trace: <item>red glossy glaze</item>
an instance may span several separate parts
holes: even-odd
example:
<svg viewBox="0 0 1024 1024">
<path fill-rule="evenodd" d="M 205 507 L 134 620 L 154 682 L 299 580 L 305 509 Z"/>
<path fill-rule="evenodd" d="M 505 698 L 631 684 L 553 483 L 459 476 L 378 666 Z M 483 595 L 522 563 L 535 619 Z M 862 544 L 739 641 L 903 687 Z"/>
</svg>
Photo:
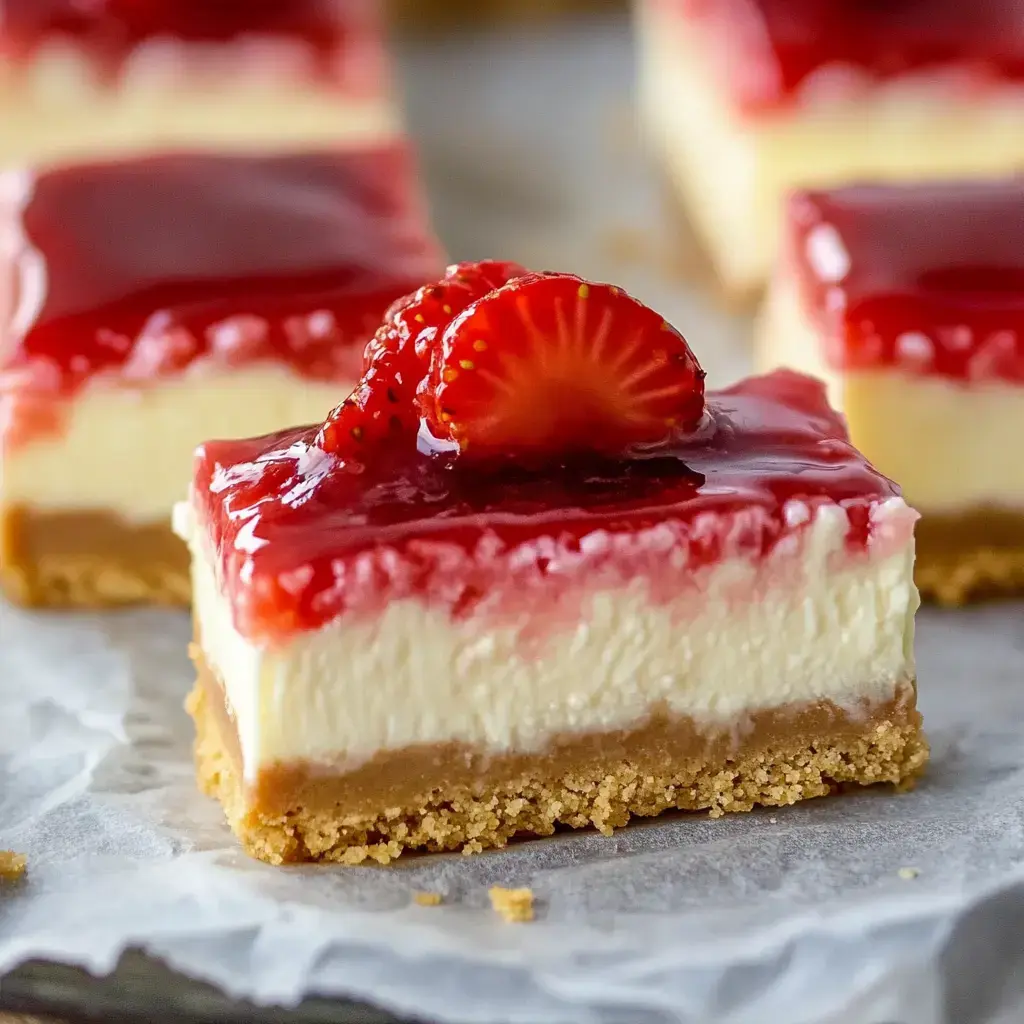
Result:
<svg viewBox="0 0 1024 1024">
<path fill-rule="evenodd" d="M 977 5 L 954 0 L 648 0 L 653 3 L 667 3 L 706 32 L 706 42 L 738 104 L 753 109 L 778 106 L 791 100 L 814 73 L 832 64 L 857 69 L 870 80 L 885 80 L 909 73 L 953 69 L 977 85 L 989 80 L 1024 80 L 1024 10 L 1018 0 L 987 0 Z"/>
<path fill-rule="evenodd" d="M 23 309 L 4 312 L 0 287 L 0 371 L 6 372 L 6 390 L 24 388 L 66 397 L 99 373 L 133 384 L 180 372 L 201 361 L 237 365 L 261 359 L 281 361 L 305 377 L 351 382 L 359 376 L 362 352 L 392 301 L 439 274 L 444 262 L 427 228 L 408 150 L 395 145 L 349 153 L 267 157 L 180 155 L 59 169 L 20 179 L 20 187 L 7 189 L 22 236 L 13 260 Z"/>
<path fill-rule="evenodd" d="M 789 208 L 789 245 L 805 307 L 824 338 L 829 361 L 842 368 L 899 367 L 914 374 L 931 374 L 968 381 L 1001 380 L 1024 384 L 1024 180 L 993 183 L 916 186 L 856 187 L 827 192 L 804 192 L 792 197 Z"/>
<path fill-rule="evenodd" d="M 758 557 L 803 528 L 803 521 L 785 512 L 791 498 L 812 507 L 838 503 L 850 513 L 849 545 L 863 549 L 871 532 L 869 509 L 875 503 L 898 494 L 898 488 L 871 468 L 847 441 L 841 420 L 828 406 L 819 382 L 782 371 L 708 396 L 708 418 L 699 435 L 636 457 L 549 463 L 542 471 L 507 462 L 484 467 L 450 454 L 425 454 L 408 435 L 362 473 L 354 476 L 313 443 L 317 428 L 300 428 L 257 439 L 206 444 L 196 455 L 195 501 L 240 632 L 271 644 L 345 614 L 374 613 L 393 600 L 412 596 L 458 617 L 489 610 L 509 614 L 513 604 L 536 619 L 539 600 L 581 588 L 624 584 L 638 577 L 663 581 L 662 598 L 671 599 L 697 568 L 738 552 Z"/>
<path fill-rule="evenodd" d="M 226 43 L 242 37 L 268 37 L 299 42 L 317 57 L 323 71 L 333 74 L 339 56 L 353 46 L 362 44 L 365 33 L 377 30 L 373 0 L 89 0 L 0 0 L 0 57 L 23 58 L 55 39 L 70 40 L 106 65 L 114 66 L 139 45 L 151 39 L 169 37 L 197 43 Z"/>
</svg>

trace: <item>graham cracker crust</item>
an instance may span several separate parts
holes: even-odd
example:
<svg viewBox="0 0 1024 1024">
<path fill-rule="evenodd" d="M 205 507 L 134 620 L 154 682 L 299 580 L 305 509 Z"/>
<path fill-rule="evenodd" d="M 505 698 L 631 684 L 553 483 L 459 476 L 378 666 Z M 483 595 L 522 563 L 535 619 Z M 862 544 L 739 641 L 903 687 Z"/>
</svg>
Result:
<svg viewBox="0 0 1024 1024">
<path fill-rule="evenodd" d="M 455 745 L 387 753 L 354 770 L 340 773 L 307 765 L 284 765 L 262 770 L 253 785 L 243 784 L 237 735 L 219 684 L 194 646 L 198 681 L 186 705 L 197 726 L 195 751 L 199 788 L 220 801 L 232 829 L 249 855 L 272 864 L 312 861 L 389 863 L 407 850 L 476 852 L 505 846 L 515 835 L 551 835 L 557 827 L 595 828 L 607 835 L 634 817 L 651 817 L 670 809 L 710 812 L 713 817 L 763 806 L 781 806 L 835 792 L 845 784 L 871 785 L 882 782 L 908 788 L 924 768 L 928 755 L 912 680 L 901 684 L 892 700 L 851 714 L 829 703 L 755 716 L 741 739 L 729 729 L 710 737 L 687 719 L 658 718 L 631 732 L 565 738 L 544 753 L 482 757 Z"/>
<path fill-rule="evenodd" d="M 465 25 L 476 25 L 489 22 L 508 24 L 524 22 L 541 22 L 550 18 L 574 13 L 607 14 L 624 9 L 623 0 L 432 0 L 426 3 L 421 0 L 390 0 L 387 6 L 391 21 L 400 27 L 411 27 L 419 31 L 429 31 Z"/>
<path fill-rule="evenodd" d="M 12 602 L 27 607 L 100 609 L 126 605 L 149 604 L 188 607 L 191 597 L 188 549 L 173 532 L 170 523 L 139 525 L 123 521 L 113 513 L 91 512 L 50 513 L 15 507 L 0 508 L 0 588 Z"/>
<path fill-rule="evenodd" d="M 915 581 L 924 599 L 948 606 L 960 606 L 974 601 L 1024 594 L 1024 515 L 995 509 L 980 509 L 964 515 L 923 515 L 915 528 L 916 548 Z"/>
</svg>

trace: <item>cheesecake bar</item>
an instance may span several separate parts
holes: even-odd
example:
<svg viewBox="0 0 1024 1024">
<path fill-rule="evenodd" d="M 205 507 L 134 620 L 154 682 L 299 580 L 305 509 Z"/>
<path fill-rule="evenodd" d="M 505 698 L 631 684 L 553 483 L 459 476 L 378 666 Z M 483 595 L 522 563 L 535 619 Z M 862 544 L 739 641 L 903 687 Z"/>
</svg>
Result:
<svg viewBox="0 0 1024 1024">
<path fill-rule="evenodd" d="M 1024 166 L 1024 13 L 1018 0 L 993 0 L 976 6 L 952 0 L 897 0 L 878 3 L 850 0 L 638 0 L 640 99 L 645 131 L 686 216 L 707 251 L 726 292 L 744 298 L 759 292 L 768 278 L 781 226 L 782 199 L 793 187 L 833 187 L 864 181 L 891 182 L 1001 176 Z"/>
<path fill-rule="evenodd" d="M 197 684 L 188 704 L 196 726 L 200 786 L 219 799 L 244 849 L 267 862 L 391 860 L 407 849 L 475 851 L 564 826 L 611 828 L 673 808 L 723 813 L 829 795 L 845 784 L 911 783 L 927 759 L 916 703 L 914 655 L 914 512 L 852 446 L 820 383 L 785 370 L 704 395 L 702 370 L 680 333 L 619 289 L 564 274 L 531 274 L 510 264 L 453 266 L 444 280 L 395 305 L 367 353 L 367 375 L 324 422 L 247 440 L 208 442 L 197 450 L 191 497 L 176 508 L 176 527 L 192 548 Z"/>
<path fill-rule="evenodd" d="M 156 3 L 145 0 L 0 0 L 0 165 L 188 148 L 283 150 L 318 148 L 377 140 L 396 134 L 400 120 L 390 93 L 383 38 L 375 0 L 177 0 Z"/>
<path fill-rule="evenodd" d="M 1019 430 L 1024 432 L 1024 179 L 1003 182 L 856 187 L 796 193 L 788 203 L 784 243 L 758 332 L 757 357 L 761 367 L 792 366 L 826 380 L 833 404 L 845 413 L 853 441 L 884 474 L 898 479 L 922 518 L 917 531 L 917 583 L 925 595 L 956 604 L 973 597 L 1024 590 L 1024 464 L 1012 447 Z"/>
<path fill-rule="evenodd" d="M 188 601 L 188 553 L 171 531 L 170 508 L 190 478 L 192 451 L 204 438 L 245 436 L 324 415 L 361 375 L 363 349 L 392 301 L 444 269 L 419 197 L 412 158 L 402 144 L 329 153 L 268 156 L 173 155 L 0 175 L 0 582 L 8 596 L 23 604 L 99 606 L 140 601 Z"/>
</svg>

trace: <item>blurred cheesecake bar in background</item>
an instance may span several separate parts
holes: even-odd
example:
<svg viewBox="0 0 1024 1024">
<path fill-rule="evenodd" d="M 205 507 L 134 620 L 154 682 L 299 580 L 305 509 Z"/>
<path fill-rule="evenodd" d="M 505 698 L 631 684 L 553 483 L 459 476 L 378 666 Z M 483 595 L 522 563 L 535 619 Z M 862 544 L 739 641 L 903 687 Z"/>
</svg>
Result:
<svg viewBox="0 0 1024 1024">
<path fill-rule="evenodd" d="M 796 193 L 788 203 L 782 256 L 770 290 L 757 344 L 760 367 L 790 366 L 826 379 L 833 404 L 845 413 L 853 441 L 879 470 L 900 483 L 908 500 L 923 516 L 917 531 L 917 582 L 923 593 L 951 604 L 992 593 L 1024 592 L 1024 240 L 1024 181 L 864 187 Z"/>
<path fill-rule="evenodd" d="M 890 182 L 1004 175 L 1024 165 L 1024 10 L 1020 0 L 989 0 L 979 5 L 941 0 L 637 0 L 640 103 L 646 134 L 692 227 L 707 250 L 726 292 L 746 298 L 764 286 L 778 239 L 783 196 L 794 187 L 830 187 L 862 181 Z"/>
<path fill-rule="evenodd" d="M 261 433 L 323 416 L 362 373 L 362 352 L 393 300 L 437 275 L 443 263 L 420 200 L 412 157 L 404 143 L 330 153 L 269 156 L 170 155 L 102 164 L 71 165 L 34 175 L 10 170 L 0 177 L 0 582 L 8 596 L 22 604 L 100 606 L 148 601 L 187 602 L 189 595 L 187 551 L 171 530 L 169 509 L 190 479 L 192 450 L 203 440 Z"/>
<path fill-rule="evenodd" d="M 0 164 L 22 164 L 79 155 L 89 156 L 177 148 L 294 149 L 376 139 L 396 133 L 399 118 L 390 93 L 383 36 L 375 0 L 164 0 L 155 3 L 136 0 L 0 0 Z"/>
</svg>

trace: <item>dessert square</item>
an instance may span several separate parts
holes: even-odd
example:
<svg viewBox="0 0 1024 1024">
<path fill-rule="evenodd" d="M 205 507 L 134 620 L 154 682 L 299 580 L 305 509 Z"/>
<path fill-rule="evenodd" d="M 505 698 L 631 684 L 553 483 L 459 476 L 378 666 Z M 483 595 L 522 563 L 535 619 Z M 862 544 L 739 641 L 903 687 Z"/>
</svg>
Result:
<svg viewBox="0 0 1024 1024">
<path fill-rule="evenodd" d="M 376 141 L 398 134 L 400 119 L 390 93 L 384 43 L 375 0 L 177 0 L 157 3 L 134 0 L 0 0 L 0 165 L 194 148 L 288 151 Z"/>
<path fill-rule="evenodd" d="M 246 440 L 206 443 L 197 451 L 191 497 L 176 508 L 176 527 L 192 549 L 197 684 L 188 704 L 197 726 L 196 765 L 202 788 L 219 799 L 244 849 L 267 862 L 391 860 L 407 849 L 473 851 L 504 844 L 516 834 L 548 835 L 559 825 L 605 830 L 672 808 L 722 813 L 828 795 L 846 784 L 911 783 L 928 757 L 916 705 L 913 629 L 918 597 L 913 578 L 915 512 L 851 444 L 820 383 L 785 370 L 704 396 L 700 369 L 679 333 L 621 291 L 566 275 L 538 275 L 460 267 L 392 313 L 363 382 L 323 423 Z"/>
<path fill-rule="evenodd" d="M 869 181 L 880 183 L 1002 176 L 1024 167 L 1024 135 L 1017 128 L 1024 113 L 1024 21 L 1018 0 L 997 0 L 973 7 L 953 0 L 897 0 L 891 3 L 836 0 L 638 0 L 641 116 L 669 183 L 729 294 L 746 297 L 758 292 L 766 282 L 781 229 L 782 199 L 793 187 L 824 188 Z"/>
<path fill-rule="evenodd" d="M 917 532 L 917 583 L 925 594 L 951 604 L 992 594 L 1024 591 L 1024 466 L 1013 450 L 1013 440 L 1024 427 L 1024 179 L 1004 182 L 862 187 L 797 193 L 788 204 L 783 251 L 769 293 L 758 339 L 758 360 L 764 368 L 787 364 L 827 380 L 831 401 L 845 414 L 853 440 L 880 471 L 899 480 L 909 500 L 923 516 Z"/>
<path fill-rule="evenodd" d="M 3 175 L 0 183 L 0 581 L 9 597 L 24 604 L 106 605 L 151 600 L 183 602 L 188 600 L 188 553 L 171 531 L 169 509 L 189 478 L 192 450 L 204 438 L 245 436 L 325 414 L 361 374 L 363 349 L 392 301 L 444 266 L 419 198 L 411 155 L 401 143 L 332 153 L 267 156 L 175 155 Z"/>
</svg>

